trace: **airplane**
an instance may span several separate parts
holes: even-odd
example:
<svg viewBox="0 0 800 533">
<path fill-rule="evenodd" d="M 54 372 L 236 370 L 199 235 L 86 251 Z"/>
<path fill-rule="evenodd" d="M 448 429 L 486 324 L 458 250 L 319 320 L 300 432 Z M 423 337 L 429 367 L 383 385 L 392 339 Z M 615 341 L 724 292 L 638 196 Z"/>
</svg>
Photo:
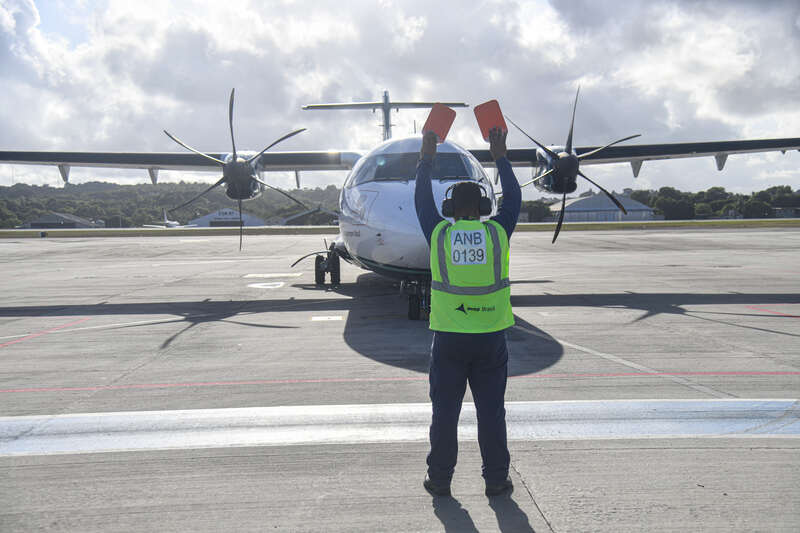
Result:
<svg viewBox="0 0 800 533">
<path fill-rule="evenodd" d="M 324 251 L 311 252 L 297 260 L 315 256 L 315 282 L 323 285 L 328 274 L 333 285 L 340 284 L 340 259 L 399 281 L 402 293 L 408 296 L 408 319 L 416 320 L 429 309 L 430 291 L 429 248 L 418 222 L 414 206 L 415 171 L 421 144 L 421 135 L 395 139 L 391 135 L 390 109 L 431 108 L 434 102 L 392 102 L 385 90 L 383 101 L 310 105 L 307 109 L 372 108 L 383 112 L 384 142 L 365 153 L 346 151 L 301 151 L 267 152 L 269 148 L 303 131 L 295 130 L 281 137 L 260 152 L 237 152 L 233 133 L 234 90 L 230 92 L 229 111 L 232 152 L 203 153 L 192 148 L 164 130 L 169 137 L 192 153 L 23 152 L 17 151 L 0 151 L 0 164 L 33 164 L 57 166 L 66 184 L 71 166 L 90 167 L 139 168 L 147 170 L 152 182 L 156 185 L 158 169 L 202 171 L 222 171 L 222 177 L 202 193 L 172 210 L 179 209 L 224 183 L 227 195 L 238 202 L 241 211 L 241 201 L 256 198 L 268 187 L 305 206 L 289 194 L 264 182 L 259 175 L 271 171 L 294 171 L 299 189 L 301 171 L 334 170 L 350 171 L 344 181 L 339 202 L 339 234 Z M 573 129 L 577 99 L 576 95 L 568 137 L 564 146 L 545 146 L 523 132 L 536 146 L 528 148 L 508 148 L 507 156 L 514 167 L 532 167 L 533 178 L 520 186 L 533 185 L 543 191 L 562 194 L 562 206 L 567 193 L 575 190 L 577 177 L 583 177 L 595 185 L 579 168 L 583 165 L 629 162 L 636 178 L 644 161 L 709 156 L 713 157 L 720 172 L 730 154 L 800 150 L 800 138 L 629 145 L 616 145 L 635 136 L 626 137 L 603 146 L 573 146 Z M 467 149 L 445 139 L 438 147 L 432 178 L 434 197 L 440 206 L 446 190 L 455 181 L 475 181 L 485 186 L 493 204 L 492 214 L 496 213 L 498 196 L 484 167 L 494 165 L 488 149 Z M 559 219 L 554 243 L 563 220 Z"/>
<path fill-rule="evenodd" d="M 194 224 L 182 225 L 177 221 L 168 220 L 167 215 L 167 211 L 164 207 L 163 212 L 164 223 L 160 225 L 150 224 L 146 224 L 141 227 L 148 228 L 166 229 L 169 228 L 184 228 L 195 227 L 198 225 Z"/>
</svg>

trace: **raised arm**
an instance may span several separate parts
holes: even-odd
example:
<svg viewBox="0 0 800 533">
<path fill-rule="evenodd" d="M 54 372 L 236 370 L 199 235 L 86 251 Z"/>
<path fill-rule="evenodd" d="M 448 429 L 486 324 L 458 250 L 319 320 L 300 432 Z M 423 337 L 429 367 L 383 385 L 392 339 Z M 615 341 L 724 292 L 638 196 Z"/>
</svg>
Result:
<svg viewBox="0 0 800 533">
<path fill-rule="evenodd" d="M 436 134 L 432 132 L 426 132 L 423 138 L 420 160 L 417 166 L 415 186 L 415 206 L 418 220 L 429 246 L 432 233 L 437 224 L 444 219 L 439 215 L 433 196 L 431 178 L 433 158 L 436 152 Z"/>
<path fill-rule="evenodd" d="M 497 222 L 503 227 L 510 239 L 517 222 L 521 206 L 521 190 L 510 163 L 506 156 L 506 133 L 496 128 L 489 133 L 490 150 L 497 167 L 502 185 L 503 197 L 502 203 L 497 214 L 491 219 Z"/>
</svg>

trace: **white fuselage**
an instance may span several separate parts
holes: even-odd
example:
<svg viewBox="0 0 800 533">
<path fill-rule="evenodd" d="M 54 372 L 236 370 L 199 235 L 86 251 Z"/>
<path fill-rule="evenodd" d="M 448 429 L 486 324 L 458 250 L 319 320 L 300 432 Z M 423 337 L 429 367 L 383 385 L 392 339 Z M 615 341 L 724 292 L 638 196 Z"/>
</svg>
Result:
<svg viewBox="0 0 800 533">
<path fill-rule="evenodd" d="M 416 166 L 421 145 L 421 136 L 386 141 L 360 159 L 346 179 L 340 198 L 340 234 L 335 245 L 346 250 L 345 259 L 366 269 L 398 279 L 417 279 L 429 276 L 429 247 L 419 223 L 415 207 Z M 455 144 L 447 141 L 438 146 L 432 179 L 433 194 L 439 215 L 446 190 L 458 181 L 473 180 L 483 185 L 495 208 L 493 188 L 479 162 L 467 151 Z"/>
</svg>

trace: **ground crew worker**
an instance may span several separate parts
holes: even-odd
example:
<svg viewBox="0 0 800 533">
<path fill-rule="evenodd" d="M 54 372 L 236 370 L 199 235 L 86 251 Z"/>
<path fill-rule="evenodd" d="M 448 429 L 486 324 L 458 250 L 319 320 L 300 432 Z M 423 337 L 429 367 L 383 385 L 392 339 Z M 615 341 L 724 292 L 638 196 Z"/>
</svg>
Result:
<svg viewBox="0 0 800 533">
<path fill-rule="evenodd" d="M 508 274 L 509 250 L 508 241 L 516 225 L 521 205 L 520 188 L 506 154 L 506 133 L 494 128 L 489 137 L 490 149 L 502 182 L 503 200 L 497 214 L 485 222 L 480 221 L 481 200 L 490 209 L 488 194 L 474 181 L 460 182 L 452 188 L 452 203 L 444 210 L 447 217 L 451 206 L 455 223 L 451 223 L 439 216 L 432 193 L 431 178 L 437 139 L 433 132 L 425 132 L 416 176 L 415 203 L 418 219 L 431 248 L 432 284 L 430 326 L 433 332 L 429 378 L 433 411 L 430 433 L 431 450 L 427 458 L 428 469 L 424 486 L 432 495 L 450 495 L 450 485 L 457 459 L 457 427 L 463 398 L 468 381 L 475 403 L 478 422 L 478 436 L 486 496 L 502 494 L 514 488 L 508 475 L 510 459 L 507 444 L 504 403 L 508 355 L 505 332 L 514 322 L 510 301 Z"/>
</svg>

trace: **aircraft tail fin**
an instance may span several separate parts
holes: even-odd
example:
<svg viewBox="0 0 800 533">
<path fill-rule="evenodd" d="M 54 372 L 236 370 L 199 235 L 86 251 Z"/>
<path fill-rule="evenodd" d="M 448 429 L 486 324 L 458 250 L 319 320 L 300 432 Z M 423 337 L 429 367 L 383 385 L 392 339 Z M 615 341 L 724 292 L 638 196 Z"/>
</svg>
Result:
<svg viewBox="0 0 800 533">
<path fill-rule="evenodd" d="M 436 103 L 440 103 L 448 107 L 468 107 L 468 104 L 461 102 L 420 102 L 410 101 L 398 102 L 390 100 L 388 91 L 384 91 L 382 101 L 366 102 L 336 103 L 311 104 L 302 106 L 302 110 L 335 110 L 370 109 L 373 111 L 380 109 L 383 114 L 383 140 L 391 139 L 391 127 L 390 114 L 391 110 L 429 108 L 433 107 Z"/>
</svg>

